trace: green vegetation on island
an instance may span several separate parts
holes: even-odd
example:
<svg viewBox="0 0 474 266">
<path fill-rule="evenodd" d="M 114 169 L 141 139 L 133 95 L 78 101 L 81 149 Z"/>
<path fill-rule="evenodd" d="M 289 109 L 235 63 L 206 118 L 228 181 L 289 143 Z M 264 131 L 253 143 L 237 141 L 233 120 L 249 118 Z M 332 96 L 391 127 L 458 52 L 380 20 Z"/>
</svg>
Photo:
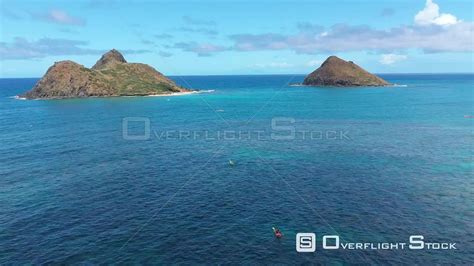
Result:
<svg viewBox="0 0 474 266">
<path fill-rule="evenodd" d="M 85 67 L 72 61 L 64 61 L 56 62 L 36 84 L 33 89 L 21 96 L 29 99 L 46 98 L 65 98 L 88 97 L 129 96 L 163 95 L 181 92 L 189 92 L 190 90 L 177 86 L 173 81 L 169 79 L 149 65 L 138 63 L 127 63 L 121 53 L 114 49 L 103 55 L 91 69 Z"/>
</svg>

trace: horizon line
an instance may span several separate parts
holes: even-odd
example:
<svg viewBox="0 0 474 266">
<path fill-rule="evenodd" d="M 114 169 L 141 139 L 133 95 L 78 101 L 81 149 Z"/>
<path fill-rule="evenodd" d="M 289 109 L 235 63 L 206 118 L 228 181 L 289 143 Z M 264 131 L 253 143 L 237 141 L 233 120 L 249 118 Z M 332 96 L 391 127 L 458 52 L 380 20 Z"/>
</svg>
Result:
<svg viewBox="0 0 474 266">
<path fill-rule="evenodd" d="M 177 74 L 163 75 L 168 77 L 179 76 L 236 76 L 274 76 L 295 75 L 300 75 L 304 76 L 310 74 L 298 73 L 281 73 L 277 74 L 273 73 L 271 74 L 185 74 L 175 75 Z M 468 75 L 474 75 L 474 72 L 404 72 L 391 72 L 387 73 L 372 73 L 378 75 L 441 75 L 439 74 L 448 75 L 457 75 L 461 74 Z M 0 79 L 39 79 L 43 77 L 41 76 L 39 77 L 0 77 Z"/>
</svg>

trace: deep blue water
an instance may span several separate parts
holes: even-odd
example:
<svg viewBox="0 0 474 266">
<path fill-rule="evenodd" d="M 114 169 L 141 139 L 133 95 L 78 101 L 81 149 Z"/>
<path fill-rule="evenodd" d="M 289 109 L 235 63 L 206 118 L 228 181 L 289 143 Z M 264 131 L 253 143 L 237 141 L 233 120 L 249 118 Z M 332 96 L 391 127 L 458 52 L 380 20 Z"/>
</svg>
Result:
<svg viewBox="0 0 474 266">
<path fill-rule="evenodd" d="M 336 89 L 330 88 L 289 87 L 285 84 L 302 81 L 303 76 L 277 75 L 273 76 L 187 76 L 171 77 L 184 86 L 215 91 L 207 93 L 175 97 L 129 97 L 58 100 L 18 100 L 11 97 L 31 88 L 38 79 L 0 79 L 0 264 L 41 263 L 126 263 L 201 264 L 215 262 L 235 264 L 368 263 L 469 264 L 474 262 L 474 190 L 473 169 L 474 75 L 383 75 L 388 81 L 407 86 L 380 88 Z M 391 250 L 385 251 L 321 250 L 321 237 L 328 234 L 337 234 L 346 242 L 407 242 L 410 235 L 424 235 L 427 242 L 456 242 L 458 250 Z M 123 139 L 123 118 L 138 117 L 150 122 L 151 136 L 145 140 Z M 316 253 L 301 254 L 295 251 L 296 232 L 313 232 L 317 234 L 318 244 Z M 129 134 L 142 134 L 143 123 L 130 121 L 127 128 Z M 285 236 L 279 241 L 272 234 L 272 226 L 280 227 Z M 274 118 L 282 125 L 294 127 L 279 131 L 271 130 Z M 236 163 L 232 168 L 227 162 L 231 159 Z"/>
</svg>

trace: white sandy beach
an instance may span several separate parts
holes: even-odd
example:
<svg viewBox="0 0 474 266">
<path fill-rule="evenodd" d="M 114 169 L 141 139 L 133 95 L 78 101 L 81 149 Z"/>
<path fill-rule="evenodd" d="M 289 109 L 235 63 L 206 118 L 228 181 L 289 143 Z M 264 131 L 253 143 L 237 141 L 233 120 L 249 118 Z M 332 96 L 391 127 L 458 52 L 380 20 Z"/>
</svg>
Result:
<svg viewBox="0 0 474 266">
<path fill-rule="evenodd" d="M 180 96 L 193 94 L 208 93 L 214 92 L 216 90 L 203 90 L 199 91 L 179 92 L 168 94 L 158 94 L 154 95 L 136 96 L 132 95 L 118 96 L 95 96 L 83 97 L 86 98 L 98 98 L 117 97 L 161 97 L 176 96 Z M 41 98 L 37 99 L 33 99 L 36 100 L 59 99 L 74 99 L 72 98 Z M 28 100 L 25 98 L 17 95 L 10 97 L 19 100 Z"/>
</svg>

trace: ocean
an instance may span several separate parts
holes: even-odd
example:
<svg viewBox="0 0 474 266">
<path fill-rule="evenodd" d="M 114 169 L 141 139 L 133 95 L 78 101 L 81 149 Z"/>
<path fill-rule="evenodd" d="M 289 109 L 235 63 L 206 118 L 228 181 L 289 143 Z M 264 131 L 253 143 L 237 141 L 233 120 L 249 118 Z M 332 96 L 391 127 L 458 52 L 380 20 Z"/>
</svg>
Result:
<svg viewBox="0 0 474 266">
<path fill-rule="evenodd" d="M 175 76 L 171 78 L 185 87 L 213 91 L 183 96 L 163 97 L 122 97 L 55 100 L 18 100 L 14 96 L 30 89 L 38 79 L 0 79 L 0 264 L 79 264 L 115 263 L 132 264 L 384 264 L 471 264 L 474 260 L 474 187 L 473 172 L 474 74 L 388 74 L 381 77 L 399 86 L 378 88 L 324 88 L 288 86 L 303 80 L 303 75 L 212 76 Z M 456 250 L 366 250 L 322 249 L 323 235 L 339 235 L 341 243 L 381 243 L 408 242 L 411 235 L 423 235 L 425 242 L 456 242 Z M 295 235 L 301 232 L 316 233 L 316 252 L 296 253 Z M 280 239 L 275 238 L 271 227 L 278 227 L 285 235 Z"/>
</svg>

